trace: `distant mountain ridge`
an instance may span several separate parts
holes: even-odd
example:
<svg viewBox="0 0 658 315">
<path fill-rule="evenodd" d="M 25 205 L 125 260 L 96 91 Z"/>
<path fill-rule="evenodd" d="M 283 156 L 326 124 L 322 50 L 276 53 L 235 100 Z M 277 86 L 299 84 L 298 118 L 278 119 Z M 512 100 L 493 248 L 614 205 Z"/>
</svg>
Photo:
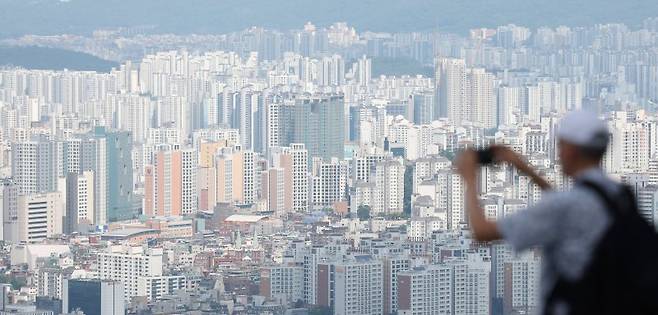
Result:
<svg viewBox="0 0 658 315">
<path fill-rule="evenodd" d="M 532 27 L 565 25 L 582 26 L 600 23 L 622 22 L 631 25 L 639 25 L 644 18 L 658 15 L 658 1 L 646 0 L 425 0 L 187 0 L 66 0 L 0 0 L 0 16 L 3 26 L 0 30 L 0 37 L 14 37 L 26 34 L 39 34 L 43 35 L 68 33 L 83 34 L 98 29 L 125 26 L 154 26 L 153 31 L 159 33 L 167 32 L 183 34 L 192 33 L 223 33 L 240 30 L 252 26 L 261 26 L 283 30 L 301 27 L 307 21 L 324 26 L 340 20 L 356 26 L 359 31 L 417 31 L 435 29 L 446 31 L 464 33 L 470 28 L 489 27 L 511 23 Z"/>
<path fill-rule="evenodd" d="M 112 67 L 116 67 L 118 64 L 114 62 L 106 60 L 84 53 L 54 48 L 39 47 L 33 46 L 26 47 L 0 46 L 0 66 L 11 66 L 22 67 L 28 69 L 51 70 L 62 70 L 64 69 L 82 71 L 86 71 L 109 72 Z"/>
</svg>

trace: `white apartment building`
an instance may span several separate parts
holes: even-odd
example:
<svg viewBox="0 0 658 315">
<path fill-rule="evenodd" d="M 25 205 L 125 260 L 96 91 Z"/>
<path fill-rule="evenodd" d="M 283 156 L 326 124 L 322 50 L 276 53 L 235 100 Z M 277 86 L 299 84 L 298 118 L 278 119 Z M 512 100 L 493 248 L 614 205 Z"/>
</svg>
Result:
<svg viewBox="0 0 658 315">
<path fill-rule="evenodd" d="M 651 224 L 658 228 L 658 186 L 652 185 L 648 185 L 637 190 L 636 196 L 638 208 L 640 215 Z"/>
<path fill-rule="evenodd" d="M 136 296 L 146 297 L 148 301 L 153 301 L 161 299 L 164 296 L 172 294 L 179 290 L 184 290 L 188 289 L 188 280 L 186 276 L 178 275 L 180 276 L 145 276 L 137 278 L 137 292 Z"/>
<path fill-rule="evenodd" d="M 465 257 L 451 260 L 446 263 L 453 270 L 453 285 L 452 289 L 453 303 L 452 314 L 464 314 L 473 315 L 490 313 L 490 294 L 489 290 L 491 266 L 490 259 L 482 256 L 478 253 L 468 253 Z"/>
<path fill-rule="evenodd" d="M 534 313 L 537 309 L 540 290 L 541 259 L 533 252 L 526 252 L 521 255 L 508 260 L 504 265 L 504 280 L 503 309 L 505 313 L 523 312 L 528 313 Z"/>
<path fill-rule="evenodd" d="M 384 154 L 369 154 L 357 154 L 352 160 L 352 182 L 354 183 L 360 181 L 367 181 L 371 180 L 371 173 L 374 169 L 376 164 L 381 161 L 384 160 L 385 156 Z"/>
<path fill-rule="evenodd" d="M 522 120 L 521 113 L 521 87 L 515 87 L 503 86 L 498 88 L 498 125 L 514 125 Z"/>
<path fill-rule="evenodd" d="M 334 314 L 339 315 L 375 315 L 382 314 L 383 310 L 383 267 L 381 262 L 373 259 L 368 256 L 355 256 L 353 260 L 349 260 L 342 262 L 334 263 Z"/>
<path fill-rule="evenodd" d="M 323 162 L 319 159 L 314 159 L 313 178 L 311 195 L 313 207 L 318 208 L 331 207 L 337 202 L 344 201 L 348 174 L 348 165 L 346 161 L 340 161 L 336 158 L 332 158 L 331 162 Z"/>
<path fill-rule="evenodd" d="M 398 310 L 399 282 L 399 275 L 410 268 L 411 264 L 411 258 L 407 255 L 397 255 L 388 253 L 381 257 L 383 264 L 383 286 L 384 294 L 383 298 L 384 304 L 384 314 L 389 314 L 394 313 Z"/>
<path fill-rule="evenodd" d="M 452 305 L 453 297 L 453 271 L 451 267 L 447 265 L 432 265 L 425 267 L 418 267 L 407 271 L 401 272 L 398 276 L 398 314 L 403 315 L 423 315 L 454 314 Z"/>
<path fill-rule="evenodd" d="M 61 174 L 62 165 L 58 164 L 61 160 L 61 142 L 54 141 L 44 138 L 31 140 L 31 141 L 12 143 L 12 176 L 14 181 L 20 188 L 21 194 L 29 194 L 56 191 L 58 178 Z"/>
<path fill-rule="evenodd" d="M 459 175 L 449 170 L 438 172 L 436 177 L 438 188 L 438 193 L 439 199 L 438 201 L 439 209 L 445 209 L 447 216 L 448 229 L 456 230 L 460 229 L 461 223 L 465 222 L 464 211 L 464 187 L 462 179 Z"/>
<path fill-rule="evenodd" d="M 282 304 L 294 303 L 305 298 L 303 290 L 304 286 L 304 269 L 302 266 L 288 265 L 282 265 L 280 266 L 273 266 L 261 268 L 261 273 L 260 294 L 268 298 L 276 301 Z"/>
<path fill-rule="evenodd" d="M 138 287 L 139 277 L 151 277 L 162 276 L 163 272 L 163 250 L 159 248 L 144 249 L 143 247 L 135 247 L 116 245 L 108 248 L 107 252 L 98 253 L 97 261 L 98 267 L 98 278 L 102 280 L 110 280 L 119 281 L 124 284 L 124 294 L 127 301 L 134 297 L 139 295 Z"/>
<path fill-rule="evenodd" d="M 256 178 L 256 154 L 252 151 L 244 151 L 242 155 L 243 161 L 242 168 L 243 166 L 243 195 L 245 204 L 253 204 L 256 200 L 257 191 L 256 189 L 257 185 Z"/>
<path fill-rule="evenodd" d="M 309 182 L 308 165 L 309 161 L 308 152 L 304 144 L 298 143 L 291 144 L 289 153 L 292 155 L 292 195 L 293 211 L 298 212 L 307 212 L 309 204 Z"/>
<path fill-rule="evenodd" d="M 409 221 L 408 229 L 407 234 L 410 239 L 421 240 L 430 239 L 434 231 L 443 231 L 447 230 L 447 222 L 445 212 L 443 212 L 443 216 L 439 217 L 434 217 L 414 218 Z"/>
<path fill-rule="evenodd" d="M 181 151 L 181 215 L 189 215 L 194 214 L 197 210 L 197 176 L 198 156 L 198 152 L 192 149 L 185 149 Z"/>
<path fill-rule="evenodd" d="M 94 171 L 85 171 L 80 174 L 70 173 L 67 178 L 67 200 L 65 230 L 66 234 L 78 231 L 78 224 L 91 226 L 95 223 L 95 217 L 94 186 Z"/>
<path fill-rule="evenodd" d="M 471 111 L 471 116 L 469 120 L 484 128 L 493 128 L 497 126 L 497 112 L 496 108 L 497 102 L 494 92 L 494 75 L 485 71 L 483 68 L 474 68 L 467 71 L 467 83 L 466 102 L 467 106 Z"/>
<path fill-rule="evenodd" d="M 80 170 L 94 170 L 94 211 L 95 209 L 94 218 L 96 224 L 102 225 L 107 223 L 108 192 L 108 179 L 107 142 L 105 137 L 90 137 L 82 140 L 81 147 L 79 152 L 80 166 Z"/>
<path fill-rule="evenodd" d="M 32 243 L 38 243 L 46 239 L 63 233 L 63 217 L 66 205 L 66 200 L 64 194 L 59 192 L 50 192 L 52 193 L 33 194 L 29 195 L 19 196 L 17 202 L 18 215 L 17 222 L 18 239 L 10 240 L 15 243 L 25 242 Z"/>
<path fill-rule="evenodd" d="M 62 286 L 65 276 L 62 271 L 63 270 L 52 268 L 42 268 L 37 271 L 36 278 L 37 292 L 38 296 L 46 296 L 55 298 L 60 299 L 62 298 Z"/>
<path fill-rule="evenodd" d="M 648 171 L 651 148 L 649 128 L 641 122 L 635 121 L 629 121 L 626 112 L 615 112 L 607 123 L 610 131 L 610 142 L 608 150 L 604 158 L 604 168 L 610 172 L 637 171 Z"/>
<path fill-rule="evenodd" d="M 37 171 L 37 149 L 38 143 L 34 142 L 27 142 L 25 143 L 15 143 L 12 147 L 12 176 L 14 181 L 20 188 L 21 193 L 28 194 L 37 192 L 37 180 L 38 176 Z"/>
<path fill-rule="evenodd" d="M 465 101 L 464 89 L 466 78 L 466 67 L 464 59 L 441 58 L 436 60 L 435 65 L 436 73 L 435 73 L 437 97 L 436 99 L 439 106 L 439 117 L 446 117 L 458 125 L 464 120 L 468 120 L 468 111 L 465 110 Z"/>
<path fill-rule="evenodd" d="M 389 160 L 380 162 L 375 165 L 374 179 L 370 181 L 375 182 L 375 193 L 372 199 L 372 214 L 390 214 L 403 212 L 404 180 L 405 167 L 401 160 Z"/>
</svg>

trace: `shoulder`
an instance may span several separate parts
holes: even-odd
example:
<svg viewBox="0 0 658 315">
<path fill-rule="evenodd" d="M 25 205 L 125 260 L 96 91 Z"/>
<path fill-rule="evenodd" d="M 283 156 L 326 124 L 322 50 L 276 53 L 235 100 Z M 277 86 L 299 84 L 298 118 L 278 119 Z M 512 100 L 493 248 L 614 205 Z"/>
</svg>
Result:
<svg viewBox="0 0 658 315">
<path fill-rule="evenodd" d="M 572 227 L 578 230 L 585 229 L 590 229 L 594 231 L 598 230 L 598 227 L 602 227 L 606 226 L 609 219 L 608 211 L 606 209 L 606 203 L 598 193 L 589 188 L 577 185 L 570 190 L 563 193 L 561 200 L 556 201 L 560 206 L 563 212 L 562 219 L 565 227 Z M 613 186 L 609 186 L 603 190 L 610 192 Z"/>
<path fill-rule="evenodd" d="M 593 203 L 598 203 L 598 200 L 594 194 L 594 193 L 584 188 L 578 187 L 573 187 L 575 188 L 565 191 L 552 191 L 544 193 L 541 199 L 533 206 L 528 208 L 535 208 L 543 210 L 550 210 L 559 212 L 569 210 L 575 208 L 582 208 L 582 204 Z"/>
</svg>

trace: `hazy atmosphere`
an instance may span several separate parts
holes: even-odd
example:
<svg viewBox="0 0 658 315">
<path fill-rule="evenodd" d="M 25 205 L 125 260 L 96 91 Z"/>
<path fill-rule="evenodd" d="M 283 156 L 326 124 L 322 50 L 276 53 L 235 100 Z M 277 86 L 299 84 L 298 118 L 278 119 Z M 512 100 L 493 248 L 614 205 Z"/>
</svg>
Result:
<svg viewBox="0 0 658 315">
<path fill-rule="evenodd" d="M 618 315 L 658 315 L 658 1 L 640 0 L 363 0 L 307 1 L 299 0 L 0 0 L 0 315 Z"/>
<path fill-rule="evenodd" d="M 643 0 L 557 0 L 553 1 L 521 0 L 349 0 L 324 1 L 302 0 L 137 0 L 133 1 L 117 0 L 96 1 L 92 0 L 0 0 L 2 25 L 0 36 L 17 36 L 25 34 L 40 34 L 44 35 L 67 33 L 80 34 L 89 33 L 97 29 L 123 27 L 144 27 L 146 31 L 157 33 L 223 33 L 236 31 L 252 26 L 259 26 L 283 30 L 299 28 L 308 20 L 320 26 L 327 26 L 336 21 L 344 21 L 363 31 L 418 31 L 437 30 L 462 33 L 477 27 L 492 27 L 512 23 L 529 27 L 566 25 L 571 26 L 584 26 L 598 23 L 619 22 L 638 27 L 642 20 L 658 12 L 658 2 Z"/>
</svg>

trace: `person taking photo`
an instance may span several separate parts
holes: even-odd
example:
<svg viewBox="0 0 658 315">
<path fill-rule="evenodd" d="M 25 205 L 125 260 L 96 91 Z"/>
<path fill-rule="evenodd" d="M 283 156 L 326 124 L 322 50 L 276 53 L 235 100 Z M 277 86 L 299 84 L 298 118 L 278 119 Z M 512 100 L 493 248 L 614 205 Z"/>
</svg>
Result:
<svg viewBox="0 0 658 315">
<path fill-rule="evenodd" d="M 658 314 L 658 243 L 654 229 L 639 216 L 632 193 L 628 188 L 608 177 L 600 166 L 610 139 L 606 123 L 591 113 L 583 111 L 567 113 L 559 123 L 557 133 L 559 162 L 565 175 L 573 179 L 573 187 L 565 191 L 553 191 L 549 183 L 545 180 L 518 154 L 505 146 L 493 146 L 484 151 L 467 150 L 461 153 L 456 164 L 458 172 L 462 175 L 466 186 L 465 198 L 467 214 L 473 237 L 480 242 L 504 240 L 517 252 L 539 246 L 542 253 L 542 268 L 540 302 L 543 314 Z M 495 222 L 487 220 L 480 204 L 477 188 L 477 175 L 481 163 L 488 163 L 486 155 L 495 163 L 506 163 L 526 174 L 545 191 L 541 200 L 526 209 L 507 216 Z"/>
</svg>

